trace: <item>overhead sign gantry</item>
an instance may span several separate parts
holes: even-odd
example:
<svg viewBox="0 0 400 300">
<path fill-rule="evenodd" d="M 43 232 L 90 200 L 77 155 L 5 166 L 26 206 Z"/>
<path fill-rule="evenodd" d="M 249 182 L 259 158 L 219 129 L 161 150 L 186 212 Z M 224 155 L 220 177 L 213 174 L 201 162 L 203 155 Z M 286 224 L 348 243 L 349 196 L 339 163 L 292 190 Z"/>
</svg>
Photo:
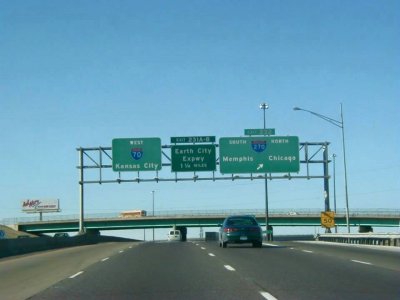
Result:
<svg viewBox="0 0 400 300">
<path fill-rule="evenodd" d="M 328 142 L 308 143 L 299 143 L 299 138 L 295 136 L 265 136 L 276 133 L 274 129 L 249 129 L 244 133 L 252 136 L 248 137 L 221 137 L 218 145 L 214 136 L 172 137 L 170 145 L 161 145 L 161 138 L 137 138 L 118 138 L 112 140 L 112 147 L 102 147 L 78 148 L 79 154 L 80 184 L 80 232 L 84 231 L 83 201 L 84 197 L 84 184 L 94 183 L 153 182 L 167 182 L 211 180 L 209 181 L 223 180 L 286 179 L 307 179 L 320 178 L 324 179 L 325 203 L 328 211 L 329 205 Z M 323 163 L 323 174 L 311 174 L 310 163 Z M 175 173 L 174 177 L 169 176 L 165 173 L 159 174 L 163 167 L 169 167 L 170 172 Z M 138 172 L 136 177 L 130 176 L 131 172 Z M 315 158 L 319 153 L 323 153 L 322 158 Z M 218 167 L 223 176 L 217 176 Z M 98 169 L 98 177 L 92 173 Z M 151 171 L 155 172 L 157 176 L 149 175 Z M 305 164 L 305 168 L 300 169 L 300 164 Z M 194 176 L 180 174 L 186 174 L 193 172 Z M 199 175 L 207 172 L 212 175 Z M 115 172 L 106 171 L 111 169 Z M 84 175 L 87 170 L 88 176 Z M 93 155 L 93 151 L 98 153 Z"/>
</svg>

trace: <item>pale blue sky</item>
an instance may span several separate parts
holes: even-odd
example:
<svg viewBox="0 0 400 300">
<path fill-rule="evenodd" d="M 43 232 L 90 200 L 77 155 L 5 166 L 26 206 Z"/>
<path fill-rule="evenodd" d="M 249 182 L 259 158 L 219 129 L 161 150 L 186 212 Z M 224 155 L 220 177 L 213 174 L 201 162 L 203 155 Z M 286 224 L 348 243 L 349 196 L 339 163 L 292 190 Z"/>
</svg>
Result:
<svg viewBox="0 0 400 300">
<path fill-rule="evenodd" d="M 2 143 L 0 150 L 0 219 L 25 216 L 20 210 L 20 201 L 27 198 L 60 198 L 63 214 L 78 214 L 78 162 L 77 147 L 111 146 L 112 139 L 119 137 L 160 137 L 163 144 L 169 144 L 171 136 L 242 136 L 244 128 L 261 128 L 263 121 L 259 103 L 266 101 L 270 106 L 267 115 L 267 127 L 275 128 L 277 135 L 298 135 L 301 141 L 331 142 L 330 153 L 337 153 L 337 206 L 344 209 L 344 185 L 340 129 L 309 114 L 292 111 L 294 105 L 340 119 L 340 103 L 343 103 L 346 137 L 350 208 L 400 208 L 399 154 L 400 110 L 400 1 L 83 1 L 0 1 L 0 139 Z M 264 208 L 264 183 L 260 181 L 91 185 L 86 188 L 86 213 L 112 212 L 136 208 L 151 209 L 151 191 L 156 189 L 156 210 L 250 208 Z M 322 180 L 270 181 L 270 209 L 324 208 Z M 168 168 L 162 174 L 172 176 Z M 333 200 L 333 186 L 331 182 L 331 196 Z"/>
</svg>

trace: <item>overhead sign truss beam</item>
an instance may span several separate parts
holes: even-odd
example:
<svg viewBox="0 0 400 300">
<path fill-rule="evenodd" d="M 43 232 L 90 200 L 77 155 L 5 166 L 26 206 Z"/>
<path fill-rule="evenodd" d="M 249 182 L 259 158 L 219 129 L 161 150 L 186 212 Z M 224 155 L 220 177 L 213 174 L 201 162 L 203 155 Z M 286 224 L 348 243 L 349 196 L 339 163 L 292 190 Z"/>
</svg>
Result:
<svg viewBox="0 0 400 300">
<path fill-rule="evenodd" d="M 200 137 L 201 140 L 190 137 L 178 137 L 173 140 L 175 144 L 162 146 L 160 138 L 144 138 L 114 139 L 111 147 L 102 147 L 78 148 L 79 160 L 79 170 L 80 208 L 79 233 L 85 232 L 84 221 L 84 184 L 163 182 L 191 181 L 250 180 L 266 179 L 273 180 L 286 179 L 324 179 L 325 196 L 325 210 L 329 211 L 329 205 L 328 142 L 307 142 L 299 143 L 297 137 L 291 137 L 221 138 L 219 142 L 225 145 L 214 144 L 215 137 Z M 323 164 L 322 171 L 310 166 L 315 164 Z M 216 176 L 217 166 L 219 166 L 219 171 L 226 175 Z M 193 143 L 193 145 L 177 145 L 177 143 Z M 161 167 L 170 166 L 170 173 Z M 170 156 L 162 150 L 169 149 Z M 219 146 L 219 157 L 216 150 Z M 250 162 L 242 165 L 243 161 Z M 245 144 L 251 148 L 241 146 Z M 300 165 L 306 166 L 301 169 Z M 133 174 L 137 174 L 134 178 Z"/>
<path fill-rule="evenodd" d="M 174 159 L 181 163 L 181 158 L 176 158 L 171 152 L 175 149 L 188 152 L 199 148 L 208 150 L 207 148 L 190 146 L 178 147 L 175 145 L 161 145 L 162 160 L 161 167 L 171 167 L 170 172 L 164 169 L 151 172 L 132 171 L 130 172 L 112 172 L 113 165 L 112 160 L 112 147 L 97 147 L 77 148 L 76 151 L 82 151 L 82 163 L 76 167 L 83 171 L 90 173 L 92 177 L 84 176 L 85 180 L 79 182 L 82 184 L 88 184 L 117 183 L 132 182 L 136 183 L 145 182 L 162 182 L 197 181 L 236 180 L 254 180 L 267 178 L 271 180 L 276 179 L 311 179 L 322 178 L 329 179 L 330 176 L 326 176 L 322 170 L 316 170 L 310 166 L 316 164 L 327 164 L 331 161 L 324 159 L 322 151 L 329 146 L 329 142 L 301 142 L 299 145 L 299 162 L 301 166 L 299 172 L 289 172 L 277 174 L 266 172 L 267 176 L 263 173 L 246 173 L 248 174 L 232 173 L 230 177 L 225 175 L 216 176 L 220 173 L 215 170 L 204 172 L 195 172 L 192 164 L 187 165 L 188 170 L 184 171 L 177 167 L 178 172 L 172 172 L 172 165 Z M 215 166 L 220 166 L 220 156 L 215 157 Z M 204 161 L 210 157 L 204 158 L 200 156 Z M 132 174 L 138 175 L 132 179 Z M 218 143 L 213 146 L 219 147 Z M 206 174 L 202 176 L 199 174 Z"/>
</svg>

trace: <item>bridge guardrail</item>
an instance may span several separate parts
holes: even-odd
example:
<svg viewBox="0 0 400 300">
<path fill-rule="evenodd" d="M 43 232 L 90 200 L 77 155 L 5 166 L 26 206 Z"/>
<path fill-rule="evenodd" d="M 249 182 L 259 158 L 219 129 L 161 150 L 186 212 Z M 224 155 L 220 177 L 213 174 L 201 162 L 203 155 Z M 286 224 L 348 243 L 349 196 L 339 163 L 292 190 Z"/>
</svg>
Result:
<svg viewBox="0 0 400 300">
<path fill-rule="evenodd" d="M 155 211 L 154 216 L 157 217 L 192 216 L 214 216 L 239 214 L 260 215 L 265 214 L 265 209 L 230 209 L 226 210 L 182 210 L 160 211 Z M 357 217 L 367 215 L 374 215 L 382 217 L 388 216 L 393 217 L 400 217 L 400 209 L 353 209 L 349 217 Z M 312 216 L 319 215 L 322 210 L 314 208 L 306 209 L 296 209 L 270 209 L 268 214 L 272 217 L 275 215 Z M 4 225 L 12 225 L 22 223 L 37 222 L 40 217 L 20 217 L 16 218 L 4 218 L 0 223 Z M 79 214 L 61 215 L 50 214 L 52 215 L 43 215 L 43 221 L 56 221 L 75 220 L 79 218 Z M 86 214 L 86 219 L 114 219 L 119 217 L 120 212 L 112 212 L 108 213 Z M 337 216 L 345 216 L 345 209 L 339 209 L 336 213 Z M 151 217 L 152 213 L 147 212 L 151 214 L 147 216 Z"/>
<path fill-rule="evenodd" d="M 388 234 L 370 233 L 348 234 L 335 234 L 332 233 L 328 234 L 318 234 L 315 238 L 319 241 L 342 243 L 353 244 L 368 245 L 391 246 L 400 247 L 400 234 Z"/>
</svg>

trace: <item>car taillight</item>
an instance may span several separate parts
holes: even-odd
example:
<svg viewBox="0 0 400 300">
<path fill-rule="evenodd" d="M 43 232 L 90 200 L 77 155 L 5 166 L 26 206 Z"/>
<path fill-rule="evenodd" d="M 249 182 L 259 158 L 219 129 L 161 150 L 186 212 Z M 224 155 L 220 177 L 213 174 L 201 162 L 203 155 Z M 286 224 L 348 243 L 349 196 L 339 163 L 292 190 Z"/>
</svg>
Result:
<svg viewBox="0 0 400 300">
<path fill-rule="evenodd" d="M 239 230 L 236 228 L 230 227 L 226 227 L 225 229 L 224 227 L 224 232 L 228 233 L 233 232 Z"/>
</svg>

